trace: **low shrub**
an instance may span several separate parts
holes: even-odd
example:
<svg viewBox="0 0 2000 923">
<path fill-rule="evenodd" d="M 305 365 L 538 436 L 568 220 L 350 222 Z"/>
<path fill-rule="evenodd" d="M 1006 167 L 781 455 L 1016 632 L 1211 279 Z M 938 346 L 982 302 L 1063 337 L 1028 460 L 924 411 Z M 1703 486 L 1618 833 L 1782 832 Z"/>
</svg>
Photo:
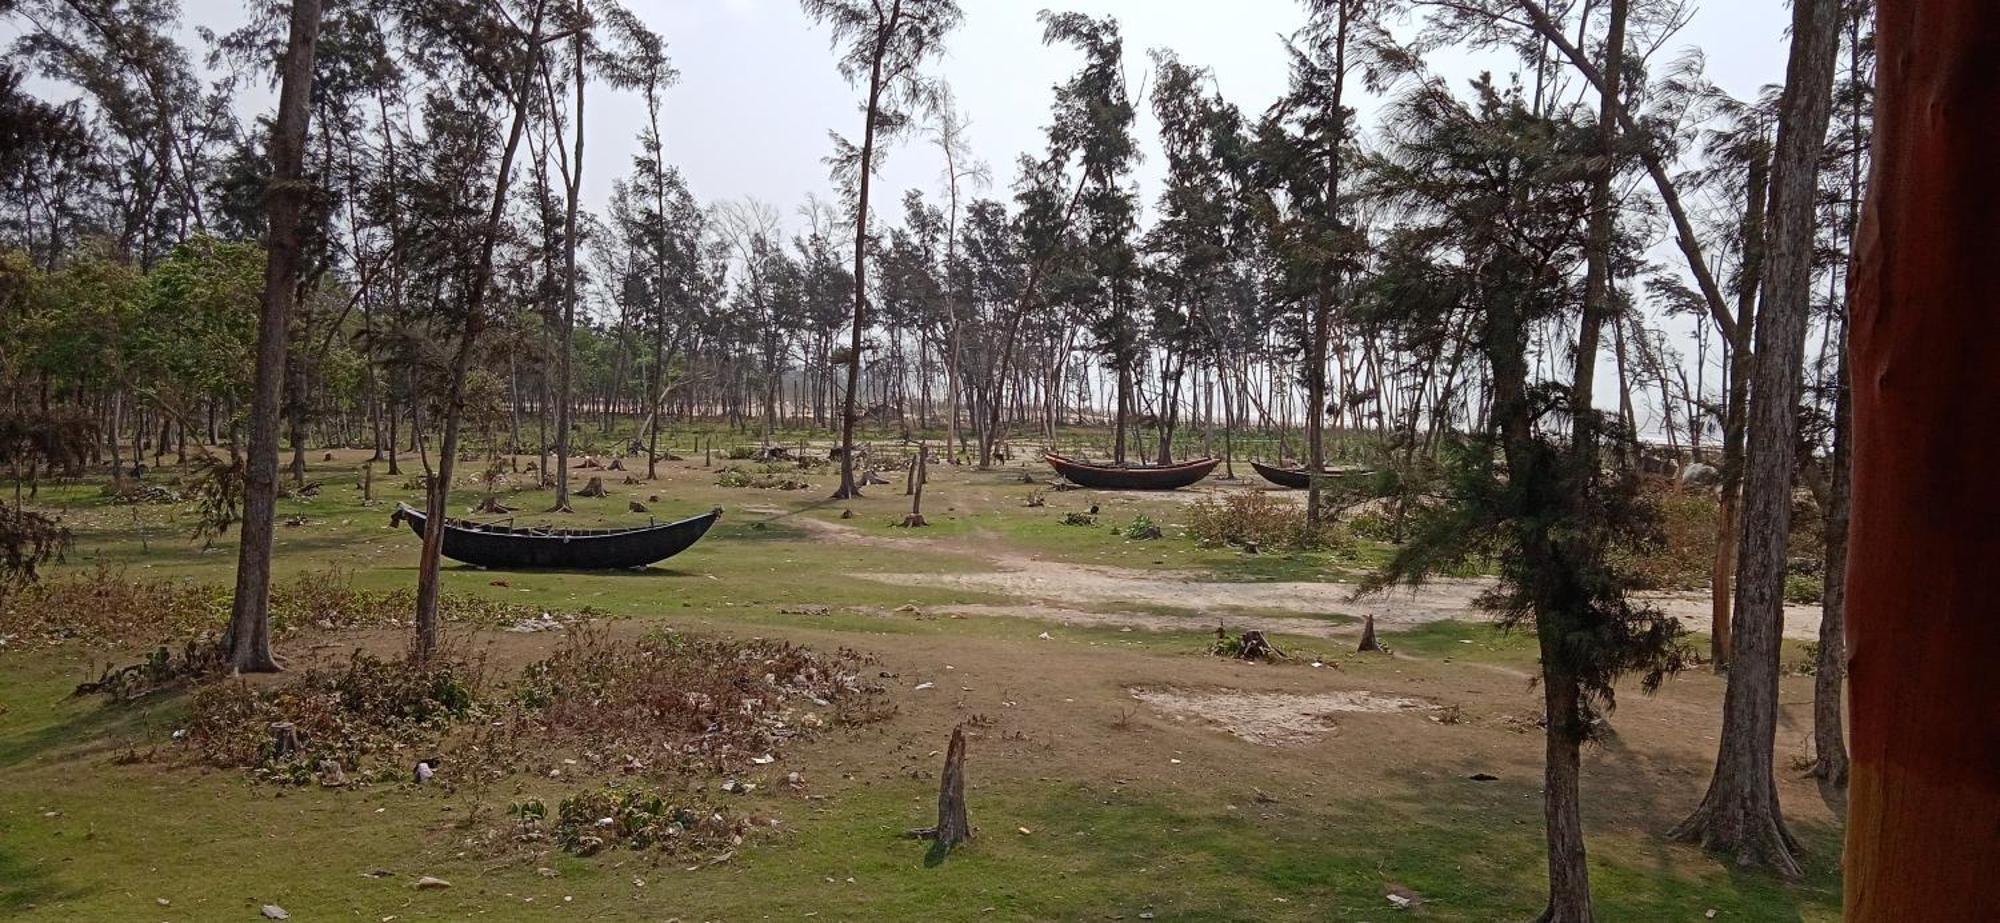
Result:
<svg viewBox="0 0 2000 923">
<path fill-rule="evenodd" d="M 609 787 L 578 792 L 561 799 L 552 818 L 545 802 L 532 798 L 512 803 L 507 811 L 516 821 L 516 839 L 523 842 L 552 842 L 565 851 L 581 856 L 590 856 L 609 848 L 652 849 L 671 854 L 712 853 L 741 845 L 750 823 L 692 798 L 673 798 L 646 787 Z"/>
<path fill-rule="evenodd" d="M 1121 529 L 1115 530 L 1118 534 L 1126 538 L 1136 540 L 1156 540 L 1162 538 L 1163 534 L 1162 528 L 1143 513 L 1135 516 L 1131 524 Z"/>
<path fill-rule="evenodd" d="M 788 642 L 760 639 L 741 641 L 664 633 L 636 641 L 612 640 L 600 626 L 575 625 L 554 655 L 527 667 L 513 693 L 517 707 L 511 732 L 518 739 L 535 741 L 534 755 L 550 764 L 534 769 L 553 769 L 558 751 L 584 766 L 632 772 L 646 770 L 737 769 L 795 739 L 831 725 L 864 723 L 884 716 L 879 687 L 863 680 L 864 656 L 844 649 L 828 656 Z"/>
<path fill-rule="evenodd" d="M 1199 500 L 1188 506 L 1188 530 L 1200 544 L 1212 547 L 1231 545 L 1298 550 L 1318 549 L 1344 544 L 1345 538 L 1339 529 L 1330 522 L 1323 522 L 1316 530 L 1308 526 L 1304 506 L 1278 499 L 1264 491 L 1245 490 Z"/>
<path fill-rule="evenodd" d="M 1823 600 L 1823 580 L 1819 575 L 1793 572 L 1786 575 L 1784 585 L 1784 600 L 1788 603 L 1802 605 L 1819 605 Z"/>
<path fill-rule="evenodd" d="M 101 646 L 178 643 L 205 634 L 220 634 L 229 620 L 232 596 L 229 587 L 182 580 L 131 577 L 121 570 L 101 566 L 91 571 L 32 584 L 0 600 L 0 649 L 47 647 L 76 641 Z M 407 624 L 415 612 L 415 592 L 410 588 L 379 591 L 356 589 L 347 571 L 332 569 L 304 573 L 272 586 L 270 610 L 274 634 L 281 636 L 311 628 L 324 631 L 366 627 L 399 627 Z M 439 605 L 444 620 L 454 623 L 497 626 L 550 618 L 541 608 L 449 593 Z"/>
<path fill-rule="evenodd" d="M 402 659 L 384 660 L 356 651 L 341 670 L 308 670 L 293 679 L 261 690 L 237 678 L 198 685 L 189 700 L 189 720 L 181 739 L 194 760 L 212 766 L 253 768 L 264 780 L 303 784 L 323 776 L 329 763 L 363 781 L 395 781 L 408 775 L 416 759 L 438 748 L 450 727 L 480 713 L 485 682 L 483 664 L 442 657 L 425 664 Z M 284 740 L 273 729 L 279 724 L 290 725 L 292 737 Z"/>
<path fill-rule="evenodd" d="M 797 466 L 786 464 L 749 464 L 745 465 L 729 465 L 719 469 L 716 484 L 723 487 L 789 490 L 801 490 L 810 489 L 810 484 L 806 481 L 783 472 L 797 470 Z"/>
<path fill-rule="evenodd" d="M 1715 494 L 1704 490 L 1687 490 L 1672 486 L 1647 487 L 1645 501 L 1656 513 L 1660 540 L 1641 551 L 1625 552 L 1619 562 L 1622 571 L 1629 574 L 1637 587 L 1644 589 L 1689 589 L 1707 586 L 1711 578 L 1716 550 L 1719 510 Z"/>
</svg>

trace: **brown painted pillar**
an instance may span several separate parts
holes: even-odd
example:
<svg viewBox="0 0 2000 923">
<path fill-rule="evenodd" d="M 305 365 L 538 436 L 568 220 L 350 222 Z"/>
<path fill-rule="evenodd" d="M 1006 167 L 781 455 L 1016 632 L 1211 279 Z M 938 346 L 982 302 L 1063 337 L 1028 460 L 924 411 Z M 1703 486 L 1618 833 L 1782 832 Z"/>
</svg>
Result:
<svg viewBox="0 0 2000 923">
<path fill-rule="evenodd" d="M 1858 243 L 1851 335 L 1855 437 L 1851 554 L 1848 571 L 1853 761 L 1845 866 L 1847 920 L 1851 923 L 1993 920 L 2000 914 L 2000 3 L 1993 0 L 1881 0 L 1878 9 L 1878 96 L 1872 188 Z"/>
</svg>

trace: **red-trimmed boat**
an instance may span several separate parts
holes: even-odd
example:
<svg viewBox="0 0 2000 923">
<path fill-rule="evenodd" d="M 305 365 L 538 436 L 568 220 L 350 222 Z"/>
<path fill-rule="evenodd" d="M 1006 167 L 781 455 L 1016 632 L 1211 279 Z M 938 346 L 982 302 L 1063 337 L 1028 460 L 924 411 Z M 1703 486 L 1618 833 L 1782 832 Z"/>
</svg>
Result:
<svg viewBox="0 0 2000 923">
<path fill-rule="evenodd" d="M 1093 464 L 1051 453 L 1045 453 L 1045 460 L 1063 477 L 1080 486 L 1104 490 L 1171 490 L 1189 486 L 1207 477 L 1221 460 L 1210 458 L 1163 466 L 1111 465 Z"/>
</svg>

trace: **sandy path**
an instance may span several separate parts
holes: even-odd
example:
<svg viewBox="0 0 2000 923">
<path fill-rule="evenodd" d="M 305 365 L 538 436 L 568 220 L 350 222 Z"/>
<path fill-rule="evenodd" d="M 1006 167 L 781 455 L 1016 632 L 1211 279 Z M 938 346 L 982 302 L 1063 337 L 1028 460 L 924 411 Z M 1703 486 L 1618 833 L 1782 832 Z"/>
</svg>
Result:
<svg viewBox="0 0 2000 923">
<path fill-rule="evenodd" d="M 1355 598 L 1355 583 L 1286 581 L 1242 582 L 1203 580 L 1196 574 L 1065 563 L 1006 553 L 988 546 L 942 544 L 871 535 L 845 525 L 801 516 L 795 521 L 811 531 L 837 541 L 898 550 L 940 551 L 977 557 L 997 570 L 967 573 L 860 573 L 855 576 L 900 585 L 950 588 L 1014 597 L 1028 607 L 960 606 L 953 609 L 967 615 L 1024 615 L 1070 624 L 1114 625 L 1157 630 L 1189 628 L 1189 620 L 1174 616 L 1120 611 L 1121 607 L 1156 606 L 1227 613 L 1250 609 L 1304 616 L 1282 630 L 1310 636 L 1347 637 L 1357 629 L 1308 618 L 1338 614 L 1360 619 L 1372 615 L 1381 629 L 1398 630 L 1444 620 L 1486 618 L 1473 602 L 1495 582 L 1488 578 L 1439 578 L 1416 588 L 1399 588 Z M 1680 620 L 1690 631 L 1707 632 L 1711 627 L 1709 598 L 1704 592 L 1644 593 L 1641 598 Z M 1808 641 L 1817 636 L 1819 614 L 1816 607 L 1787 605 L 1783 636 Z"/>
</svg>

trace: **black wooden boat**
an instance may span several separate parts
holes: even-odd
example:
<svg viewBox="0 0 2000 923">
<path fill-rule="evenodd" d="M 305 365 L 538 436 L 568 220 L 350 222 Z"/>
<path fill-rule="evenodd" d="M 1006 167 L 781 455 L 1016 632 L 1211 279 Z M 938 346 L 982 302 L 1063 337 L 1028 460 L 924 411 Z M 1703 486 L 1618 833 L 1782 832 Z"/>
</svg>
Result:
<svg viewBox="0 0 2000 923">
<path fill-rule="evenodd" d="M 1252 461 L 1251 465 L 1258 474 L 1271 483 L 1290 489 L 1305 489 L 1309 487 L 1312 476 L 1304 467 L 1295 468 L 1279 467 Z M 1324 470 L 1319 476 L 1324 484 L 1350 483 L 1355 479 L 1370 476 L 1372 472 L 1359 469 Z"/>
<path fill-rule="evenodd" d="M 1052 453 L 1045 453 L 1045 459 L 1061 476 L 1083 487 L 1110 490 L 1171 490 L 1191 485 L 1206 477 L 1221 461 L 1213 458 L 1162 466 L 1125 466 L 1092 464 L 1068 458 Z"/>
<path fill-rule="evenodd" d="M 592 529 L 559 529 L 481 524 L 460 520 L 447 520 L 442 552 L 445 557 L 482 567 L 504 569 L 546 568 L 551 569 L 598 570 L 641 568 L 682 552 L 699 540 L 722 515 L 719 507 L 710 512 L 674 522 L 622 528 Z M 427 518 L 425 512 L 400 503 L 391 521 L 407 521 L 416 535 L 424 536 Z"/>
</svg>

